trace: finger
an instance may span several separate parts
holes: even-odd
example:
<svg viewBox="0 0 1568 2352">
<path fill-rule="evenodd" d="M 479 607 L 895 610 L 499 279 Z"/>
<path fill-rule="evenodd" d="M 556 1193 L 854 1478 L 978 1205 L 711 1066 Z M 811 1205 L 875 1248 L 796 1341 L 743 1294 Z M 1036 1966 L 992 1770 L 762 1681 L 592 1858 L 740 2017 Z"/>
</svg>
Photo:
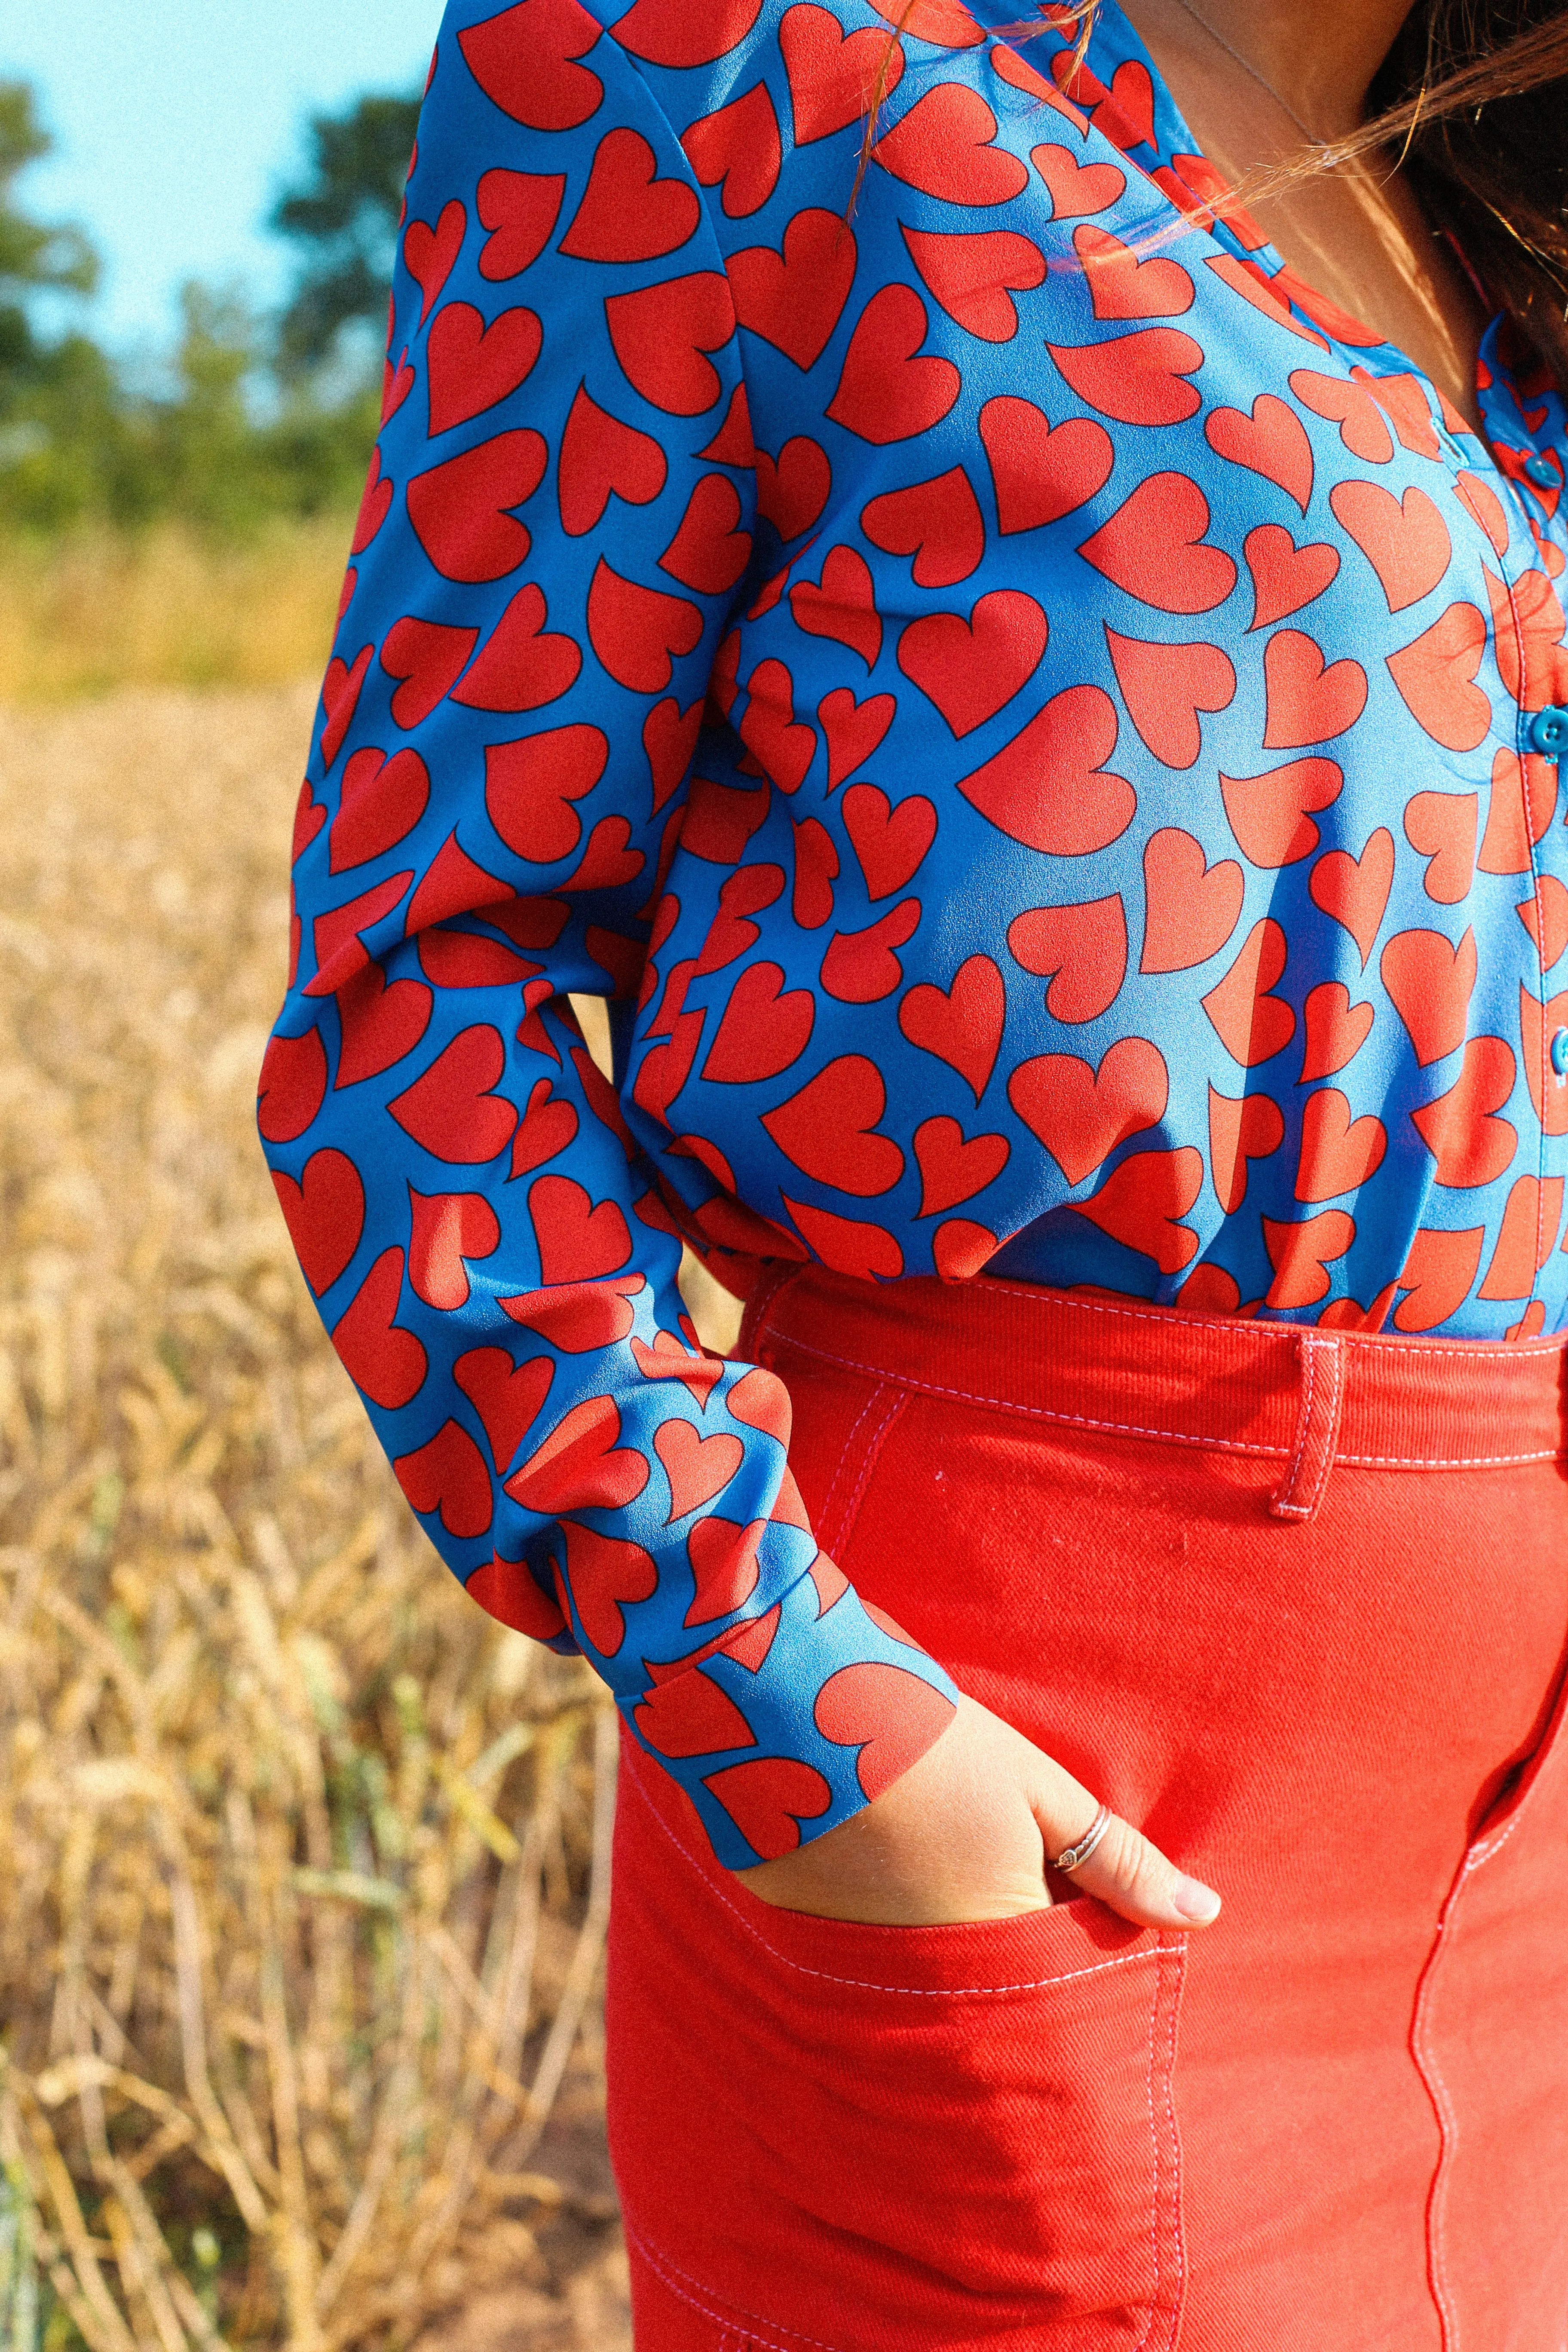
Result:
<svg viewBox="0 0 1568 2352">
<path fill-rule="evenodd" d="M 1180 1871 L 1138 1828 L 1113 1813 L 1089 1855 L 1070 1874 L 1073 1885 L 1104 1903 L 1121 1916 L 1141 1926 L 1188 1929 L 1211 1924 L 1219 1913 L 1222 1899 L 1214 1889 Z M 1041 1792 L 1044 1801 L 1036 1807 L 1049 1861 L 1085 1837 L 1099 1810 L 1095 1799 L 1066 1772 L 1059 1775 L 1059 1784 Z"/>
</svg>

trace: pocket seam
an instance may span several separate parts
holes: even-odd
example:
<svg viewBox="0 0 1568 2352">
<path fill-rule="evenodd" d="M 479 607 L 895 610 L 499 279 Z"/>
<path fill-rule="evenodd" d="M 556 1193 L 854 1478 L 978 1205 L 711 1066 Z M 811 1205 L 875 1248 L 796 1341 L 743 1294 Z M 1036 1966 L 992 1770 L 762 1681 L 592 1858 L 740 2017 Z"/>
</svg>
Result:
<svg viewBox="0 0 1568 2352">
<path fill-rule="evenodd" d="M 721 2328 L 731 2328 L 735 2316 L 769 2327 L 792 2339 L 795 2345 L 809 2345 L 815 2352 L 838 2352 L 838 2348 L 824 2339 L 809 2336 L 742 2306 L 731 2306 L 728 2315 L 710 2303 L 700 2302 L 677 2281 L 684 2281 L 686 2286 L 706 2294 L 700 2282 L 677 2267 L 667 2254 L 656 2252 L 647 2240 L 624 2218 L 623 2224 L 626 2237 L 671 2294 Z M 746 2334 L 759 2347 L 759 2352 L 789 2352 L 784 2344 L 770 2343 L 748 2327 Z"/>
<path fill-rule="evenodd" d="M 1185 1938 L 1178 1936 L 1168 1939 L 1163 1930 L 1157 1944 L 1053 1975 L 994 1984 L 947 1987 L 930 1987 L 880 1983 L 816 1968 L 781 1950 L 730 1898 L 721 1887 L 708 1880 L 710 1891 L 750 1937 L 778 1964 L 816 1979 L 895 1997 L 946 2000 L 1042 1990 L 1135 1965 L 1154 1963 L 1157 1979 L 1161 1962 L 1167 1954 L 1183 1955 Z M 689 1868 L 697 1870 L 697 1864 L 633 1776 L 630 1782 L 656 1824 Z"/>
</svg>

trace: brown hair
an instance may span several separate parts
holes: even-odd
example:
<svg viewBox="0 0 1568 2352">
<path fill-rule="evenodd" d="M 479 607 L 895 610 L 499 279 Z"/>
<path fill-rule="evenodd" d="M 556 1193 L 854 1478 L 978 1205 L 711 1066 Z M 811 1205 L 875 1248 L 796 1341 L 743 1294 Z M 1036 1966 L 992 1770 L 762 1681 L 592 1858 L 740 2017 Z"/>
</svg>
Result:
<svg viewBox="0 0 1568 2352">
<path fill-rule="evenodd" d="M 1435 227 L 1452 236 L 1468 263 L 1568 391 L 1568 0 L 1416 0 L 1371 89 L 1369 120 L 1352 137 L 1309 152 L 1297 163 L 1244 183 L 1242 196 L 1275 192 L 1309 172 L 1335 169 L 1361 154 L 1394 148 Z M 893 54 L 921 1 L 872 0 L 894 23 L 876 79 L 855 187 L 857 194 L 874 145 L 878 113 L 888 89 Z M 1085 47 L 1100 0 L 1082 0 L 1081 6 L 1050 9 L 1054 25 L 1079 21 L 1079 53 Z M 1046 28 L 1042 26 L 1000 27 L 1014 37 Z"/>
</svg>

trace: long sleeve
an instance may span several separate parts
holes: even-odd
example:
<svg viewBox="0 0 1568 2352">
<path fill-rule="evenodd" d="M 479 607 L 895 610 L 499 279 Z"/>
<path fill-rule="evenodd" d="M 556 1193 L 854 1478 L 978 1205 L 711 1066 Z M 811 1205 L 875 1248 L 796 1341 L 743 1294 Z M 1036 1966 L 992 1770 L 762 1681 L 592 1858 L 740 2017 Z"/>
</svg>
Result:
<svg viewBox="0 0 1568 2352">
<path fill-rule="evenodd" d="M 722 1861 L 740 1866 L 835 1827 L 925 1750 L 952 1714 L 942 1670 L 870 1614 L 816 1545 L 787 1467 L 789 1401 L 773 1374 L 705 1355 L 680 1309 L 677 1229 L 615 1093 L 592 1065 L 563 998 L 571 991 L 636 1003 L 682 821 L 705 696 L 731 616 L 759 588 L 751 568 L 757 490 L 731 291 L 700 182 L 635 62 L 574 0 L 532 0 L 503 11 L 459 0 L 444 21 L 420 127 L 393 300 L 385 407 L 295 828 L 296 971 L 262 1071 L 259 1128 L 307 1278 L 415 1512 L 468 1591 L 502 1621 L 587 1658 L 610 1685 L 630 1731 L 686 1788 Z"/>
</svg>

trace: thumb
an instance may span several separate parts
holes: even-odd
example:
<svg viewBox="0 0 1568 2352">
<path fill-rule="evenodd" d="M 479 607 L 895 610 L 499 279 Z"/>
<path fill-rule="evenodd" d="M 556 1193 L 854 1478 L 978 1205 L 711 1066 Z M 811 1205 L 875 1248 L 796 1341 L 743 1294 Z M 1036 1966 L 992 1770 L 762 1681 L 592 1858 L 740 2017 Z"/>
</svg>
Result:
<svg viewBox="0 0 1568 2352">
<path fill-rule="evenodd" d="M 1069 1874 L 1074 1886 L 1100 1901 L 1118 1915 L 1142 1927 L 1188 1929 L 1208 1926 L 1219 1915 L 1221 1896 L 1202 1882 L 1182 1873 L 1138 1828 L 1114 1813 L 1100 1822 L 1100 1809 L 1092 1794 L 1058 1767 L 1037 1793 L 1033 1809 L 1045 1843 L 1047 1861 L 1054 1864 L 1058 1856 L 1092 1840 L 1090 1852 Z"/>
</svg>

